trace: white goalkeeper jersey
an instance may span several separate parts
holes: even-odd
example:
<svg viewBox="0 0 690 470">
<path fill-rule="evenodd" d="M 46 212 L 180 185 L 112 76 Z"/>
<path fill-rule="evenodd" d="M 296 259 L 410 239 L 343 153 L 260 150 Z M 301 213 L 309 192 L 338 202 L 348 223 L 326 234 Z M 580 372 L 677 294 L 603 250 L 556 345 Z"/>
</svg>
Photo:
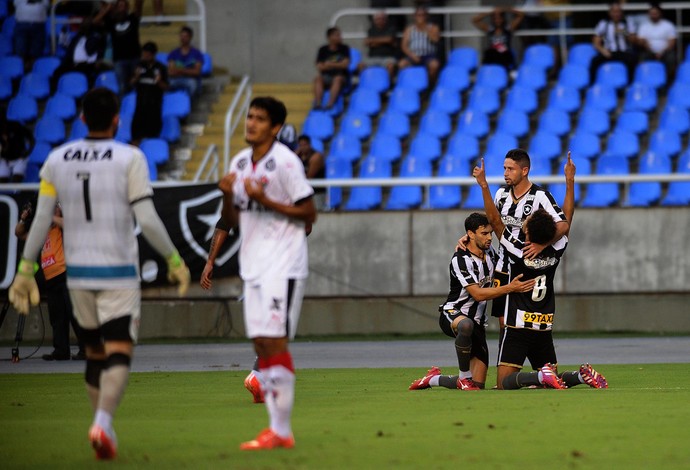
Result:
<svg viewBox="0 0 690 470">
<path fill-rule="evenodd" d="M 287 279 L 302 279 L 308 277 L 308 253 L 304 222 L 281 214 L 266 208 L 247 196 L 244 186 L 244 180 L 248 178 L 261 183 L 268 198 L 285 205 L 292 205 L 313 195 L 313 190 L 306 178 L 302 162 L 288 147 L 276 141 L 266 155 L 256 163 L 252 163 L 252 148 L 244 149 L 233 158 L 229 172 L 238 175 L 233 187 L 235 205 L 240 211 L 240 230 L 241 244 L 239 258 L 241 277 L 247 281 L 268 277 Z"/>
<path fill-rule="evenodd" d="M 70 288 L 91 289 L 119 289 L 139 287 L 138 246 L 134 230 L 134 219 L 131 203 L 153 195 L 146 161 L 143 154 L 138 148 L 109 139 L 96 139 L 88 138 L 67 143 L 53 150 L 49 155 L 40 173 L 41 180 L 54 186 L 62 209 L 64 220 L 63 235 L 68 284 Z"/>
</svg>

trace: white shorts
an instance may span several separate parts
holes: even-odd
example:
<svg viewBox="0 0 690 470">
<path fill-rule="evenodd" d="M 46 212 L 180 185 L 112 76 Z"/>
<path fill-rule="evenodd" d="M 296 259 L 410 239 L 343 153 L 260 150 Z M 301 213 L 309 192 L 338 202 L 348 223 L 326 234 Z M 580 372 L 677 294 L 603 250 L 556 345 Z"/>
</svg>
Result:
<svg viewBox="0 0 690 470">
<path fill-rule="evenodd" d="M 10 161 L 0 158 L 0 178 L 9 178 L 15 175 L 24 175 L 27 167 L 28 157 L 25 158 L 12 160 Z"/>
<path fill-rule="evenodd" d="M 129 333 L 133 342 L 137 342 L 141 309 L 141 290 L 137 289 L 94 290 L 74 289 L 69 289 L 75 317 L 82 328 L 89 330 L 97 329 L 109 321 L 131 315 Z"/>
<path fill-rule="evenodd" d="M 271 278 L 244 282 L 244 317 L 246 334 L 248 338 L 266 337 L 271 338 L 294 338 L 297 329 L 306 279 L 279 279 Z"/>
</svg>

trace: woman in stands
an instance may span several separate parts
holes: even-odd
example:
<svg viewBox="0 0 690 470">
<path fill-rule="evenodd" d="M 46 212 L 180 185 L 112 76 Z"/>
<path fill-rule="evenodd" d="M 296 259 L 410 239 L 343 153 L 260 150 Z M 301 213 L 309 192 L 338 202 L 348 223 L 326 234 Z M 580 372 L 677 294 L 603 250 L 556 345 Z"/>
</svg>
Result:
<svg viewBox="0 0 690 470">
<path fill-rule="evenodd" d="M 484 51 L 483 60 L 483 64 L 495 64 L 503 66 L 508 72 L 516 68 L 514 52 L 511 45 L 512 35 L 519 26 L 524 17 L 524 13 L 514 8 L 505 9 L 498 7 L 490 12 L 476 15 L 472 21 L 475 27 L 487 34 L 489 47 Z M 513 16 L 512 20 L 509 24 L 506 17 L 506 12 L 510 12 Z M 490 18 L 490 23 L 485 22 L 486 18 Z"/>
<path fill-rule="evenodd" d="M 428 69 L 430 83 L 434 82 L 438 74 L 440 68 L 439 53 L 440 29 L 437 25 L 430 22 L 428 12 L 424 7 L 419 7 L 415 10 L 414 19 L 414 23 L 405 29 L 401 45 L 403 56 L 398 65 L 400 69 L 411 66 L 424 66 Z"/>
</svg>

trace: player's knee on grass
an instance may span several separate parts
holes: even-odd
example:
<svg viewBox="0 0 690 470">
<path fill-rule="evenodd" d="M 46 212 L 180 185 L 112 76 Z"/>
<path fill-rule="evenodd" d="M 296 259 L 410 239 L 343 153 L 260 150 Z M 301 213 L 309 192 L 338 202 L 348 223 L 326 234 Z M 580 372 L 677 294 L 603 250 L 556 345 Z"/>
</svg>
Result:
<svg viewBox="0 0 690 470">
<path fill-rule="evenodd" d="M 458 337 L 463 336 L 471 338 L 474 328 L 474 323 L 471 319 L 467 318 L 462 318 L 457 325 L 457 329 Z"/>
</svg>

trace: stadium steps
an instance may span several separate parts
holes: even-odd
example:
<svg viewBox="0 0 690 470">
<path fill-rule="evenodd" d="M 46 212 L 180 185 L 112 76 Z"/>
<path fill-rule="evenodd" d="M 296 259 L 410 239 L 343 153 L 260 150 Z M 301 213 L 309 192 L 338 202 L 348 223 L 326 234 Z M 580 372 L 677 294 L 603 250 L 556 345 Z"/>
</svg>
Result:
<svg viewBox="0 0 690 470">
<path fill-rule="evenodd" d="M 196 136 L 189 160 L 185 164 L 181 178 L 185 180 L 192 179 L 200 164 L 210 144 L 217 144 L 219 153 L 222 159 L 225 114 L 236 93 L 239 82 L 238 78 L 234 78 L 221 91 L 212 103 L 208 103 L 208 112 L 203 127 L 203 133 Z M 258 83 L 252 85 L 253 96 L 271 95 L 284 102 L 288 110 L 287 122 L 293 125 L 299 130 L 311 107 L 312 97 L 312 85 L 308 83 L 293 84 L 271 83 Z M 244 139 L 244 126 L 240 124 L 232 137 L 230 148 L 233 155 L 238 151 L 246 146 Z"/>
<path fill-rule="evenodd" d="M 142 45 L 148 41 L 152 41 L 156 43 L 159 51 L 168 52 L 179 46 L 179 30 L 187 23 L 179 22 L 172 22 L 169 24 L 142 24 L 140 30 L 140 40 Z M 182 15 L 186 14 L 186 0 L 165 0 L 164 5 L 164 11 L 166 15 Z M 148 1 L 143 3 L 143 16 L 153 16 L 153 2 Z M 196 36 L 198 33 L 198 26 L 192 24 L 190 25 L 194 30 Z"/>
</svg>

